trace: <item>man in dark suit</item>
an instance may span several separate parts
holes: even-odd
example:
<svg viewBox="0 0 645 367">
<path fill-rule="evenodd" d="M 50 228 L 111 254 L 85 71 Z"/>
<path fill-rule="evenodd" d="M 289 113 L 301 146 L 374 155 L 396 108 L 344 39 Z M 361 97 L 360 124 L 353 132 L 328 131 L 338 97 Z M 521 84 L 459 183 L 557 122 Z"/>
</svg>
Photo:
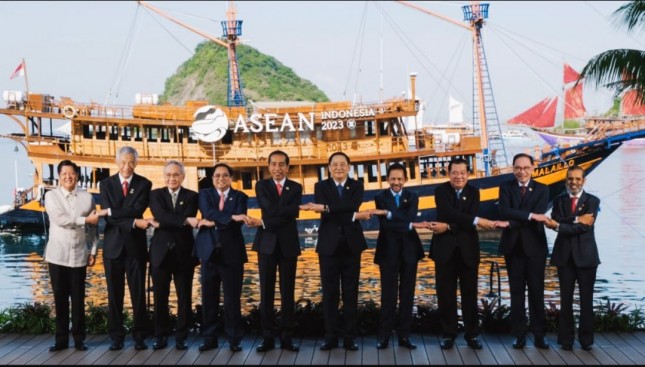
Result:
<svg viewBox="0 0 645 367">
<path fill-rule="evenodd" d="M 439 313 L 444 336 L 440 344 L 442 349 L 453 348 L 458 330 L 457 297 L 457 281 L 460 287 L 462 315 L 464 322 L 464 337 L 468 346 L 474 349 L 481 349 L 482 345 L 478 338 L 480 332 L 477 303 L 478 289 L 478 270 L 480 259 L 480 251 L 477 227 L 494 228 L 494 222 L 477 216 L 480 202 L 480 190 L 468 183 L 469 168 L 467 161 L 462 158 L 457 158 L 448 163 L 449 181 L 437 186 L 434 196 L 437 208 L 437 222 L 431 222 L 429 227 L 434 232 L 429 257 L 434 260 L 436 269 L 436 287 Z"/>
<path fill-rule="evenodd" d="M 551 265 L 557 266 L 560 289 L 561 308 L 559 316 L 558 331 L 558 342 L 564 350 L 572 350 L 574 335 L 573 297 L 576 280 L 578 284 L 580 299 L 580 319 L 578 335 L 579 342 L 583 350 L 590 350 L 594 341 L 593 330 L 593 294 L 597 268 L 600 263 L 599 255 L 594 233 L 594 222 L 599 210 L 600 200 L 595 196 L 582 190 L 585 183 L 584 170 L 579 166 L 570 166 L 567 172 L 566 185 L 568 190 L 554 199 L 551 220 L 547 222 L 546 226 L 558 232 L 551 257 Z"/>
<path fill-rule="evenodd" d="M 148 349 L 145 341 L 148 331 L 148 318 L 146 309 L 145 292 L 146 265 L 148 257 L 146 230 L 151 223 L 141 217 L 148 206 L 152 183 L 144 177 L 134 173 L 138 160 L 138 153 L 133 147 L 122 146 L 115 157 L 120 172 L 105 179 L 100 182 L 101 209 L 100 214 L 106 218 L 103 249 L 104 263 L 108 292 L 108 331 L 111 341 L 110 350 L 122 350 L 125 333 L 123 314 L 123 306 L 125 282 L 126 275 L 130 293 L 134 322 L 132 332 L 135 350 Z"/>
<path fill-rule="evenodd" d="M 200 229 L 195 240 L 195 251 L 201 262 L 201 280 L 203 320 L 202 331 L 205 340 L 199 347 L 199 351 L 207 351 L 218 347 L 217 332 L 217 320 L 220 298 L 220 286 L 223 285 L 224 305 L 224 325 L 231 352 L 242 351 L 241 342 L 243 332 L 241 321 L 241 297 L 243 278 L 244 263 L 248 261 L 241 225 L 250 219 L 246 216 L 248 196 L 244 193 L 231 188 L 232 177 L 234 173 L 231 167 L 224 163 L 219 163 L 214 166 L 212 177 L 214 188 L 201 189 L 199 193 L 199 207 L 202 217 L 198 225 Z"/>
<path fill-rule="evenodd" d="M 424 228 L 426 223 L 413 223 L 417 217 L 419 199 L 418 194 L 410 190 L 403 190 L 407 177 L 406 167 L 401 164 L 395 163 L 387 168 L 387 178 L 390 188 L 382 191 L 375 196 L 376 209 L 371 214 L 379 215 L 380 227 L 375 253 L 374 262 L 379 265 L 381 284 L 381 309 L 377 345 L 377 349 L 386 349 L 389 344 L 389 338 L 395 326 L 396 315 L 397 295 L 399 299 L 399 323 L 397 331 L 399 345 L 413 350 L 417 346 L 411 342 L 410 337 L 412 323 L 414 296 L 418 263 L 423 257 L 423 247 L 415 228 Z"/>
<path fill-rule="evenodd" d="M 150 247 L 150 257 L 154 294 L 154 329 L 155 341 L 153 345 L 154 350 L 164 349 L 167 345 L 167 338 L 173 330 L 169 320 L 169 310 L 168 305 L 171 279 L 174 279 L 178 305 L 177 322 L 175 329 L 175 340 L 177 349 L 184 350 L 188 347 L 186 340 L 192 317 L 192 288 L 194 269 L 198 261 L 193 255 L 193 248 L 194 240 L 192 228 L 197 226 L 198 194 L 181 186 L 185 176 L 185 169 L 181 162 L 171 160 L 166 163 L 164 169 L 164 180 L 166 187 L 153 190 L 150 195 L 150 208 L 154 218 L 151 222 L 155 228 Z"/>
<path fill-rule="evenodd" d="M 258 262 L 260 281 L 260 306 L 261 324 L 263 332 L 263 340 L 257 347 L 257 352 L 265 352 L 274 348 L 274 334 L 276 330 L 276 324 L 274 312 L 276 273 L 279 268 L 279 276 L 281 307 L 281 349 L 292 351 L 298 351 L 300 347 L 292 343 L 292 337 L 294 330 L 294 320 L 295 304 L 294 300 L 297 259 L 301 252 L 296 220 L 298 216 L 302 197 L 302 185 L 286 178 L 289 167 L 289 157 L 285 152 L 278 150 L 271 153 L 268 158 L 269 170 L 272 177 L 257 182 L 255 187 L 256 195 L 262 214 L 262 219 L 256 235 L 252 249 L 258 253 Z"/>
<path fill-rule="evenodd" d="M 349 178 L 350 160 L 344 152 L 334 152 L 329 159 L 330 178 L 316 183 L 314 187 L 314 202 L 302 205 L 301 209 L 321 213 L 321 223 L 319 229 L 316 250 L 319 256 L 319 260 L 322 288 L 323 313 L 325 322 L 325 340 L 321 345 L 320 350 L 330 350 L 338 346 L 338 338 L 343 335 L 343 345 L 346 350 L 359 350 L 354 340 L 357 333 L 358 305 L 358 288 L 361 254 L 367 247 L 362 227 L 358 221 L 371 218 L 371 212 L 358 212 L 363 200 L 364 187 L 362 182 Z M 342 330 L 338 321 L 338 309 L 341 290 L 341 285 L 344 319 Z"/>
<path fill-rule="evenodd" d="M 500 252 L 504 255 L 510 284 L 512 333 L 514 337 L 512 347 L 518 349 L 523 348 L 526 343 L 525 334 L 529 328 L 533 333 L 535 346 L 542 349 L 548 349 L 549 345 L 545 338 L 546 326 L 544 298 L 544 280 L 546 261 L 548 250 L 545 231 L 543 223 L 549 219 L 545 215 L 548 205 L 548 187 L 531 179 L 534 167 L 533 157 L 524 153 L 516 154 L 513 160 L 513 171 L 515 178 L 500 185 L 499 198 L 499 210 L 502 221 L 498 226 L 504 226 L 499 248 Z M 528 287 L 528 297 L 530 321 L 528 328 L 525 307 L 525 291 Z"/>
</svg>

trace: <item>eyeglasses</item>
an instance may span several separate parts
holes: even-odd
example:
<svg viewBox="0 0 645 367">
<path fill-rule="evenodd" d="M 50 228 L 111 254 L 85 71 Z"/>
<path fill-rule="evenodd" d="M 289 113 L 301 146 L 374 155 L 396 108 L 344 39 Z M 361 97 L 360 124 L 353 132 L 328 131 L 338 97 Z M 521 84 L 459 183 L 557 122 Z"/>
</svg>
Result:
<svg viewBox="0 0 645 367">
<path fill-rule="evenodd" d="M 165 174 L 164 177 L 168 179 L 173 178 L 178 178 L 182 176 L 182 174 L 180 173 L 175 173 L 173 174 Z"/>
<path fill-rule="evenodd" d="M 531 166 L 526 166 L 522 167 L 518 166 L 514 166 L 513 169 L 513 170 L 518 172 L 523 171 L 528 172 L 532 170 L 534 168 Z"/>
<path fill-rule="evenodd" d="M 229 174 L 214 174 L 212 177 L 215 179 L 227 179 L 231 177 Z"/>
</svg>

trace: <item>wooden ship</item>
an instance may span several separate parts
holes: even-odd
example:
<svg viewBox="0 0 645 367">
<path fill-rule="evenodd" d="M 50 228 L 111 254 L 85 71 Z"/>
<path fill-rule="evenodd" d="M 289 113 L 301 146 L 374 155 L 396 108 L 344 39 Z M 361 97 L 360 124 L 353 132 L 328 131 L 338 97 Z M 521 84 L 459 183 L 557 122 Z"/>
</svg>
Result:
<svg viewBox="0 0 645 367">
<path fill-rule="evenodd" d="M 409 180 L 406 187 L 421 194 L 419 220 L 435 220 L 434 188 L 447 180 L 447 164 L 456 156 L 470 161 L 469 181 L 481 190 L 481 216 L 495 218 L 499 184 L 513 177 L 502 139 L 488 139 L 489 134 L 500 133 L 481 40 L 481 28 L 488 13 L 488 4 L 473 3 L 463 7 L 465 23 L 449 20 L 473 33 L 474 64 L 474 131 L 449 141 L 422 129 L 407 131 L 403 120 L 416 118 L 420 101 L 415 96 L 416 74 L 410 73 L 411 95 L 373 103 L 329 102 L 262 102 L 247 104 L 238 70 L 236 48 L 241 32 L 242 21 L 238 20 L 232 3 L 223 22 L 223 38 L 207 37 L 228 49 L 229 75 L 227 106 L 216 106 L 205 100 L 192 100 L 180 106 L 158 104 L 154 95 L 140 95 L 133 107 L 80 102 L 69 98 L 33 93 L 5 99 L 6 104 L 0 111 L 19 127 L 18 132 L 3 136 L 22 144 L 34 166 L 33 187 L 18 195 L 15 209 L 0 215 L 0 226 L 29 228 L 42 231 L 46 228 L 47 218 L 43 205 L 43 192 L 57 185 L 55 167 L 62 159 L 71 159 L 81 167 L 80 186 L 94 194 L 100 206 L 100 181 L 117 172 L 114 156 L 121 146 L 132 146 L 140 153 L 136 172 L 150 179 L 155 188 L 163 186 L 163 165 L 170 159 L 182 161 L 187 169 L 184 186 L 194 190 L 212 186 L 212 166 L 217 162 L 225 162 L 235 169 L 233 187 L 249 195 L 249 216 L 261 217 L 254 190 L 256 181 L 269 177 L 266 157 L 277 148 L 290 156 L 289 178 L 301 183 L 304 189 L 303 202 L 313 201 L 313 184 L 327 177 L 328 156 L 342 150 L 352 158 L 350 176 L 363 182 L 366 190 L 362 209 L 374 208 L 373 195 L 388 186 L 385 175 L 388 164 L 399 162 L 406 166 Z M 627 139 L 615 134 L 613 141 L 597 140 L 555 151 L 541 151 L 536 154 L 535 179 L 550 186 L 552 197 L 564 189 L 566 167 L 577 163 L 589 172 Z M 315 243 L 319 214 L 300 211 L 299 228 L 304 245 Z M 69 123 L 69 135 L 58 134 L 51 126 L 65 121 Z M 378 221 L 373 219 L 364 223 L 366 231 L 378 229 Z M 402 4 L 436 15 L 414 4 L 402 2 Z M 145 6 L 165 15 L 150 4 L 139 2 Z M 246 227 L 247 235 L 255 231 Z"/>
</svg>

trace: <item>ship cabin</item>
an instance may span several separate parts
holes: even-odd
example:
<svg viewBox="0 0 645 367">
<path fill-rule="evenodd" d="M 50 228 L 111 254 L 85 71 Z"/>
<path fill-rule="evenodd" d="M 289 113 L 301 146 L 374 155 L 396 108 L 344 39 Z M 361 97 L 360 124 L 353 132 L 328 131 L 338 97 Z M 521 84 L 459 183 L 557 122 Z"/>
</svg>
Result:
<svg viewBox="0 0 645 367">
<path fill-rule="evenodd" d="M 422 130 L 406 131 L 406 122 L 412 118 L 412 127 L 419 108 L 419 100 L 398 98 L 375 103 L 355 104 L 348 102 L 276 102 L 254 103 L 246 107 L 227 107 L 209 106 L 207 101 L 188 101 L 182 106 L 160 104 L 148 95 L 142 95 L 133 106 L 107 106 L 94 103 L 84 104 L 65 97 L 57 99 L 47 95 L 29 94 L 29 98 L 21 103 L 15 103 L 0 110 L 19 124 L 24 133 L 7 136 L 23 144 L 35 167 L 34 187 L 57 185 L 55 167 L 63 159 L 71 159 L 81 167 L 80 185 L 92 192 L 98 192 L 99 181 L 116 172 L 115 155 L 119 148 L 126 145 L 134 147 L 139 153 L 138 173 L 149 178 L 157 188 L 163 185 L 162 167 L 169 158 L 181 161 L 187 166 L 184 186 L 195 190 L 211 186 L 212 166 L 217 162 L 226 162 L 234 168 L 236 175 L 233 186 L 254 197 L 255 181 L 269 177 L 267 158 L 272 151 L 279 149 L 290 155 L 289 177 L 303 184 L 305 194 L 312 194 L 315 182 L 327 178 L 328 157 L 334 152 L 342 151 L 352 158 L 350 177 L 364 182 L 366 191 L 388 187 L 385 170 L 390 163 L 401 162 L 408 168 L 408 186 L 436 183 L 447 180 L 448 163 L 455 156 L 463 157 L 470 162 L 472 178 L 485 175 L 477 166 L 476 154 L 481 153 L 481 142 L 479 136 L 455 134 L 447 136 Z M 227 117 L 223 126 L 217 120 L 218 113 Z M 198 120 L 199 111 L 206 111 Z"/>
</svg>

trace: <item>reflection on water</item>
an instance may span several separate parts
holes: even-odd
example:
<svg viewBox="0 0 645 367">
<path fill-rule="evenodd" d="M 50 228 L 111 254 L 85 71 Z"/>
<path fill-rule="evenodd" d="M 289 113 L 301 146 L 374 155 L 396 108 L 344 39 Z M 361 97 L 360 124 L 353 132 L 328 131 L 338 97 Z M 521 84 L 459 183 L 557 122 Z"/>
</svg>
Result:
<svg viewBox="0 0 645 367">
<path fill-rule="evenodd" d="M 585 189 L 601 198 L 601 212 L 597 220 L 596 235 L 602 263 L 599 267 L 594 299 L 607 299 L 636 307 L 645 307 L 645 252 L 640 248 L 645 238 L 645 216 L 641 215 L 645 208 L 645 166 L 641 162 L 645 156 L 645 148 L 621 148 L 589 176 Z M 47 265 L 41 261 L 45 242 L 43 236 L 8 233 L 0 233 L 0 310 L 19 303 L 36 301 L 53 304 L 53 297 L 47 271 Z M 299 259 L 296 284 L 296 299 L 302 298 L 321 301 L 321 290 L 317 255 L 313 248 L 306 248 Z M 503 258 L 497 254 L 497 240 L 487 238 L 482 243 L 482 261 L 479 271 L 479 297 L 484 298 L 490 291 L 490 264 L 493 260 L 499 264 L 501 279 L 501 294 L 505 302 L 509 301 L 507 276 Z M 369 250 L 363 252 L 360 291 L 360 299 L 380 302 L 380 280 L 378 266 L 373 264 L 374 242 L 372 238 Z M 417 303 L 436 304 L 435 290 L 434 263 L 425 257 L 419 264 L 416 298 Z M 101 253 L 99 252 L 96 265 L 88 270 L 87 301 L 100 305 L 107 304 L 107 293 Z M 248 246 L 249 261 L 246 265 L 242 304 L 246 311 L 259 302 L 257 262 L 257 255 Z M 555 267 L 547 266 L 545 298 L 558 304 L 558 285 Z M 194 304 L 201 303 L 198 266 L 194 283 Z M 549 245 L 551 249 L 556 234 L 547 229 Z M 126 304 L 129 304 L 129 295 L 126 288 Z M 497 292 L 496 275 L 493 290 Z"/>
</svg>

